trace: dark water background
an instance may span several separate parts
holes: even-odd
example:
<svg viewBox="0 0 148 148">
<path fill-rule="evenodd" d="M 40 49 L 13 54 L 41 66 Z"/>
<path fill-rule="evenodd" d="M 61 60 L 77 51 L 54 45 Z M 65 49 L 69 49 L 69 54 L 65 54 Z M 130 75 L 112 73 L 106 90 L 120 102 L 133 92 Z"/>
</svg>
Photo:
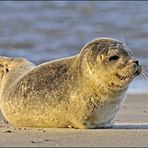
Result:
<svg viewBox="0 0 148 148">
<path fill-rule="evenodd" d="M 110 37 L 115 38 L 121 40 L 124 38 L 127 45 L 144 66 L 147 72 L 148 70 L 148 5 L 147 1 L 139 2 L 141 1 L 121 1 L 96 2 L 84 1 L 71 2 L 57 1 L 28 1 L 24 2 L 4 1 L 0 1 L 0 55 L 7 56 L 20 57 L 24 57 L 28 59 L 37 64 L 47 61 L 51 60 L 76 54 L 78 53 L 85 43 L 97 37 Z M 129 93 L 148 93 L 148 82 L 139 77 L 132 84 L 129 90 Z"/>
</svg>

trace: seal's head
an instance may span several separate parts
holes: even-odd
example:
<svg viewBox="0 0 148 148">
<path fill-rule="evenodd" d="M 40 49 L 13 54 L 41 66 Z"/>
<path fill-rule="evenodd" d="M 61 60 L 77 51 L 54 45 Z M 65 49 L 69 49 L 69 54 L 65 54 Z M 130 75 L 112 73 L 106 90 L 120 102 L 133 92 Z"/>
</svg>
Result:
<svg viewBox="0 0 148 148">
<path fill-rule="evenodd" d="M 7 68 L 1 64 L 0 65 L 0 82 L 1 82 L 5 74 L 9 71 L 8 68 Z"/>
<path fill-rule="evenodd" d="M 14 68 L 18 69 L 18 67 L 24 64 L 29 63 L 32 65 L 35 65 L 31 63 L 27 60 L 23 58 L 16 58 L 8 57 L 0 56 L 0 81 L 2 81 L 2 80 L 6 75 L 8 73 L 13 69 L 16 69 Z"/>
<path fill-rule="evenodd" d="M 119 90 L 128 88 L 129 83 L 138 75 L 141 73 L 141 69 L 142 69 L 138 62 L 132 55 L 130 51 L 123 42 L 114 39 L 108 38 L 99 38 L 90 42 L 84 46 L 80 54 L 81 63 L 84 73 L 82 74 L 89 78 L 97 84 L 97 82 L 99 86 L 101 84 L 106 86 L 107 85 L 109 89 L 112 89 Z"/>
</svg>

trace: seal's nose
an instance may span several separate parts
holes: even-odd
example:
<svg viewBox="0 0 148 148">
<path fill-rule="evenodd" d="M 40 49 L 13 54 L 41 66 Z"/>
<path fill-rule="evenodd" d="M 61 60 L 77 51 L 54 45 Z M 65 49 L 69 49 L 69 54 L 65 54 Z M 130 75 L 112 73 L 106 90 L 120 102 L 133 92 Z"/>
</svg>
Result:
<svg viewBox="0 0 148 148">
<path fill-rule="evenodd" d="M 134 61 L 138 67 L 139 64 L 139 61 L 137 60 Z"/>
<path fill-rule="evenodd" d="M 138 67 L 139 65 L 139 61 L 134 58 L 131 58 L 129 61 L 129 63 L 135 63 Z"/>
</svg>

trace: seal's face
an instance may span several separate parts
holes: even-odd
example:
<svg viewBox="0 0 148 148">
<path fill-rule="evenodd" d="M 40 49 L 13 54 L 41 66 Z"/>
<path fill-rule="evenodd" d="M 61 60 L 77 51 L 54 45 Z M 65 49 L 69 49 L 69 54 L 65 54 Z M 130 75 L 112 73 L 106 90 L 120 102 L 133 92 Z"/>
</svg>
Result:
<svg viewBox="0 0 148 148">
<path fill-rule="evenodd" d="M 86 52 L 87 62 L 90 69 L 96 77 L 97 76 L 100 80 L 105 82 L 111 89 L 124 89 L 128 87 L 128 85 L 133 79 L 134 78 L 141 73 L 141 66 L 140 66 L 138 61 L 134 59 L 134 58 L 129 50 L 124 43 L 123 43 L 119 41 L 108 38 L 103 38 L 101 39 L 97 39 L 87 44 L 83 49 L 84 54 L 84 56 Z"/>
</svg>

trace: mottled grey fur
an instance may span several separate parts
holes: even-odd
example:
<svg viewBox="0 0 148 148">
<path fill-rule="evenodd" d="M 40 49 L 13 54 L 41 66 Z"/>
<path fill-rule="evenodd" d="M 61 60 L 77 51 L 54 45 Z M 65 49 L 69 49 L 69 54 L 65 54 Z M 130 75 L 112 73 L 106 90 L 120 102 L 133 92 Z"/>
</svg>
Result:
<svg viewBox="0 0 148 148">
<path fill-rule="evenodd" d="M 0 98 L 0 107 L 3 114 L 6 119 L 7 120 L 16 127 L 37 127 L 41 128 L 46 127 L 64 127 L 87 128 L 93 128 L 107 126 L 111 121 L 120 107 L 129 84 L 134 77 L 135 65 L 131 65 L 125 70 L 123 70 L 123 75 L 128 73 L 129 77 L 127 81 L 120 80 L 113 74 L 117 71 L 121 71 L 118 67 L 126 66 L 125 62 L 126 62 L 134 58 L 126 50 L 127 47 L 120 42 L 116 40 L 108 38 L 101 38 L 93 41 L 84 46 L 82 50 L 78 55 L 54 61 L 48 62 L 38 66 L 36 66 L 27 60 L 19 58 L 20 59 L 14 58 L 0 57 L 0 63 L 3 67 L 1 71 Z M 117 52 L 122 56 L 121 60 L 116 66 L 107 62 L 109 52 Z"/>
</svg>

